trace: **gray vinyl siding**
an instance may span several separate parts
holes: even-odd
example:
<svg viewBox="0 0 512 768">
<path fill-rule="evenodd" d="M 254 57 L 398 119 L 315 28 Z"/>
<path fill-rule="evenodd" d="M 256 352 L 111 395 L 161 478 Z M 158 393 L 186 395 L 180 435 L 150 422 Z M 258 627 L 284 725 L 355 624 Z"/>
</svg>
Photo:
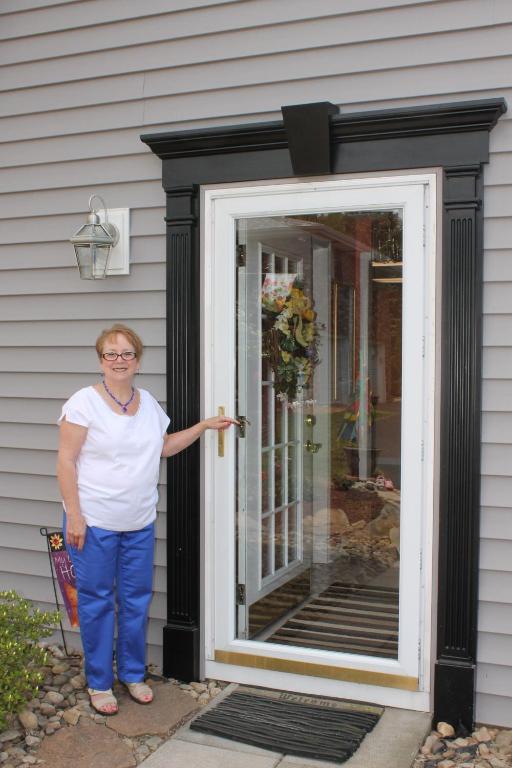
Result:
<svg viewBox="0 0 512 768">
<path fill-rule="evenodd" d="M 112 320 L 123 319 L 138 328 L 149 346 L 141 383 L 162 400 L 164 396 L 164 261 L 165 257 L 164 198 L 160 183 L 161 164 L 139 140 L 139 133 L 277 119 L 282 104 L 327 100 L 340 104 L 344 112 L 497 96 L 505 96 L 512 110 L 512 5 L 509 0 L 327 0 L 146 0 L 93 0 L 58 2 L 47 0 L 1 0 L 0 7 L 0 251 L 0 466 L 1 584 L 18 587 L 36 600 L 50 601 L 51 589 L 39 525 L 58 525 L 60 512 L 53 469 L 56 441 L 55 420 L 64 397 L 95 378 L 95 361 L 89 347 L 98 330 Z M 485 174 L 485 245 L 481 571 L 477 719 L 512 726 L 512 471 L 512 120 L 509 112 L 491 133 L 491 160 Z M 132 275 L 93 285 L 79 282 L 68 238 L 81 223 L 89 194 L 102 192 L 111 207 L 131 208 Z M 165 521 L 160 513 L 158 558 L 149 642 L 153 659 L 159 659 L 160 631 L 165 615 Z"/>
</svg>

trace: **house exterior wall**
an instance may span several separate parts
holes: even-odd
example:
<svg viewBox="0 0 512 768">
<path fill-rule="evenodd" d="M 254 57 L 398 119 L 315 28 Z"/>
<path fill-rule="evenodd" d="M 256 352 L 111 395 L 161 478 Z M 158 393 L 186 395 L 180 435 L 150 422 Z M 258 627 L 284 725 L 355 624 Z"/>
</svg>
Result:
<svg viewBox="0 0 512 768">
<path fill-rule="evenodd" d="M 76 389 L 96 380 L 97 363 L 91 346 L 99 330 L 114 320 L 124 320 L 139 330 L 147 346 L 140 383 L 161 400 L 165 397 L 165 223 L 160 161 L 139 141 L 140 133 L 277 119 L 282 105 L 325 100 L 340 104 L 343 112 L 501 96 L 512 102 L 512 7 L 507 0 L 437 0 L 424 2 L 409 0 L 281 0 L 148 0 L 143 7 L 134 0 L 69 1 L 56 4 L 50 0 L 4 0 L 0 8 L 0 181 L 2 194 L 0 211 L 0 588 L 13 587 L 43 604 L 52 602 L 52 589 L 40 525 L 58 526 L 61 515 L 54 470 L 57 435 L 55 424 L 63 400 Z M 512 118 L 504 116 L 490 135 L 491 157 L 485 175 L 482 504 L 477 720 L 512 726 L 512 665 L 509 652 L 512 630 L 512 472 L 512 348 L 507 334 L 512 331 L 512 268 L 507 258 L 511 256 Z M 68 238 L 81 225 L 89 194 L 102 193 L 109 206 L 131 208 L 131 275 L 96 283 L 80 282 Z M 165 472 L 163 468 L 159 509 L 155 591 L 149 631 L 150 660 L 160 662 L 161 628 L 165 619 Z"/>
</svg>

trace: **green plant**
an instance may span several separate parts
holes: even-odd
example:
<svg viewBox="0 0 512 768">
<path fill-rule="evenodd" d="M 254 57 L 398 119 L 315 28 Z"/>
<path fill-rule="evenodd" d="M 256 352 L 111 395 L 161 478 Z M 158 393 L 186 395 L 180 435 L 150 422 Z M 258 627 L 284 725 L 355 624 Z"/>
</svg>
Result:
<svg viewBox="0 0 512 768">
<path fill-rule="evenodd" d="M 0 730 L 6 726 L 9 716 L 21 710 L 28 699 L 35 694 L 44 676 L 42 670 L 47 661 L 47 652 L 37 644 L 39 640 L 52 634 L 53 630 L 59 619 L 59 612 L 45 612 L 33 607 L 29 601 L 19 596 L 14 590 L 0 592 Z"/>
</svg>

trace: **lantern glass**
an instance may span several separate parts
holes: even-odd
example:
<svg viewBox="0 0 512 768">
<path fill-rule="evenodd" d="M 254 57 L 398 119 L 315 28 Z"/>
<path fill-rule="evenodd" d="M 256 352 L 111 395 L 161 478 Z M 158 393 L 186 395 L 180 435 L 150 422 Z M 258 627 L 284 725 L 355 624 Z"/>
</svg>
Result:
<svg viewBox="0 0 512 768">
<path fill-rule="evenodd" d="M 106 277 L 106 272 L 111 245 L 106 245 L 88 244 L 75 244 L 74 246 L 81 279 L 102 279 Z"/>
</svg>

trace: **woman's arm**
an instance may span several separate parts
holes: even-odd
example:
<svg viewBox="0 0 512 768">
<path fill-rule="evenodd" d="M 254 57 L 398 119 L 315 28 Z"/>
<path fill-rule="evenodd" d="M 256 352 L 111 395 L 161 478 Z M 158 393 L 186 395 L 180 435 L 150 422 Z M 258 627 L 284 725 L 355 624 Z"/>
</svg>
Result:
<svg viewBox="0 0 512 768">
<path fill-rule="evenodd" d="M 169 457 L 178 453 L 186 448 L 202 435 L 208 429 L 221 430 L 225 430 L 232 424 L 238 424 L 239 422 L 227 416 L 216 416 L 202 421 L 185 430 L 180 431 L 169 435 L 165 435 L 162 453 L 162 457 Z"/>
<path fill-rule="evenodd" d="M 59 449 L 57 463 L 57 477 L 66 512 L 66 543 L 81 550 L 85 540 L 86 524 L 80 509 L 77 483 L 76 462 L 87 434 L 87 427 L 63 421 L 60 427 Z"/>
</svg>

